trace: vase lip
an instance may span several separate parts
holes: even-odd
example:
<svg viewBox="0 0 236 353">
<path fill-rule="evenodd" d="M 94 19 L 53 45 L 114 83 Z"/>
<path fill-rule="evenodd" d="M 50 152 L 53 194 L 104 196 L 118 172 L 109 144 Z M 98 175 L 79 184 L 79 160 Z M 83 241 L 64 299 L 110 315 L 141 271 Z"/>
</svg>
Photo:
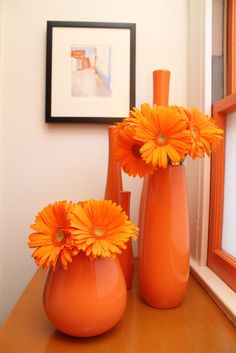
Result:
<svg viewBox="0 0 236 353">
<path fill-rule="evenodd" d="M 131 191 L 121 190 L 120 192 L 121 194 L 130 195 L 131 193 Z"/>
<path fill-rule="evenodd" d="M 156 69 L 158 70 L 154 70 L 153 73 L 163 73 L 170 74 L 170 71 L 166 69 Z"/>
<path fill-rule="evenodd" d="M 182 167 L 182 168 L 186 166 L 182 164 L 173 165 L 169 164 L 168 164 L 166 168 L 161 167 L 157 167 L 156 171 L 157 170 L 160 170 L 158 171 L 163 170 L 164 171 L 168 169 L 169 167 L 169 169 L 172 168 L 170 169 L 178 167 Z"/>
</svg>

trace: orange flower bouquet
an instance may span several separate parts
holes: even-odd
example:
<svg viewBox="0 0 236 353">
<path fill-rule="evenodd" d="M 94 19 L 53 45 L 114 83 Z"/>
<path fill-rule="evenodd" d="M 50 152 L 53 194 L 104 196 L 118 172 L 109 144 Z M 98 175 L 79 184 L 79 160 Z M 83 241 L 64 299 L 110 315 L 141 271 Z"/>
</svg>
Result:
<svg viewBox="0 0 236 353">
<path fill-rule="evenodd" d="M 147 303 L 154 307 L 163 309 L 175 307 L 181 303 L 186 291 L 189 273 L 189 224 L 185 171 L 183 163 L 187 155 L 193 158 L 208 156 L 217 148 L 223 139 L 223 130 L 217 127 L 213 118 L 207 116 L 195 108 L 185 109 L 181 107 L 156 105 L 152 107 L 148 104 L 141 104 L 141 110 L 133 108 L 129 117 L 117 124 L 115 128 L 117 136 L 116 157 L 125 172 L 132 176 L 146 177 L 144 181 L 139 214 L 139 224 L 140 228 L 138 265 L 139 287 L 142 296 Z"/>
<path fill-rule="evenodd" d="M 29 236 L 29 248 L 36 248 L 32 255 L 36 263 L 46 269 L 50 268 L 44 290 L 44 306 L 46 314 L 55 327 L 67 334 L 80 337 L 95 336 L 108 330 L 118 322 L 123 314 L 126 302 L 126 285 L 120 265 L 116 255 L 126 248 L 126 244 L 129 239 L 137 237 L 138 229 L 129 219 L 121 207 L 107 200 L 88 200 L 88 201 L 76 203 L 61 201 L 49 205 L 39 212 L 32 227 L 34 232 Z"/>
<path fill-rule="evenodd" d="M 156 104 L 152 107 L 146 103 L 141 105 L 141 110 L 135 108 L 131 111 L 130 116 L 116 125 L 116 130 L 118 137 L 116 156 L 120 162 L 123 170 L 131 176 L 138 176 L 142 177 L 146 174 L 153 174 L 157 167 L 165 168 L 169 165 L 173 165 L 182 164 L 186 156 L 190 155 L 193 159 L 207 155 L 214 151 L 221 142 L 223 138 L 223 130 L 217 127 L 213 119 L 205 115 L 195 108 L 191 108 L 187 110 L 181 107 L 173 106 L 161 106 Z"/>
</svg>

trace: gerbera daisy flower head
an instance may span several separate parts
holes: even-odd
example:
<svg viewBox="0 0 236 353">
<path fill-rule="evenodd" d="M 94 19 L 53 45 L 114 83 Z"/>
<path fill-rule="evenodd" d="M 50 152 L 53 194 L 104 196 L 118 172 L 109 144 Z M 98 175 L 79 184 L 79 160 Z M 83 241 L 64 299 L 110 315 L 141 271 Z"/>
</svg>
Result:
<svg viewBox="0 0 236 353">
<path fill-rule="evenodd" d="M 41 210 L 36 217 L 35 222 L 31 227 L 34 231 L 34 233 L 30 234 L 28 244 L 30 248 L 37 248 L 32 255 L 36 263 L 44 268 L 49 268 L 51 264 L 54 271 L 59 260 L 64 269 L 66 269 L 68 262 L 72 262 L 72 257 L 78 253 L 78 249 L 75 247 L 71 238 L 70 229 L 70 222 L 68 214 L 72 204 L 65 201 L 61 201 L 50 204 Z"/>
<path fill-rule="evenodd" d="M 142 158 L 140 151 L 141 147 L 142 147 L 143 143 L 134 139 L 134 128 L 129 128 L 119 131 L 119 137 L 117 140 L 117 146 L 115 154 L 116 157 L 120 162 L 122 168 L 128 175 L 133 176 L 137 176 L 143 177 L 147 174 L 154 174 L 155 168 L 151 164 L 147 164 Z"/>
<path fill-rule="evenodd" d="M 179 164 L 188 152 L 190 148 L 191 136 L 188 127 L 188 123 L 186 118 L 181 110 L 174 106 L 165 106 L 155 105 L 140 120 L 135 130 L 135 139 L 144 143 L 140 150 L 142 157 L 146 163 L 150 164 L 154 167 L 158 166 L 165 168 L 167 167 L 168 163 Z"/>
<path fill-rule="evenodd" d="M 140 120 L 141 120 L 143 116 L 148 116 L 151 112 L 151 106 L 147 103 L 143 103 L 145 104 L 141 104 L 141 110 L 140 110 L 135 107 L 130 111 L 129 117 L 126 118 L 122 121 L 118 123 L 116 123 L 115 128 L 115 132 L 118 133 L 122 130 L 126 129 L 127 128 L 135 128 Z"/>
<path fill-rule="evenodd" d="M 192 141 L 191 144 L 191 148 L 188 154 L 189 154 L 191 158 L 195 159 L 198 157 L 204 158 L 205 154 L 209 155 L 216 150 L 219 145 L 223 139 L 223 130 L 217 127 L 215 123 L 213 118 L 209 117 L 196 108 L 193 107 L 186 111 L 185 112 L 189 122 L 189 129 L 191 133 L 191 137 Z"/>
<path fill-rule="evenodd" d="M 151 117 L 152 111 L 152 109 L 149 103 L 144 103 L 142 104 L 141 105 L 141 110 L 137 109 L 139 108 L 134 107 L 132 111 L 131 109 L 130 115 L 133 119 L 137 119 L 135 120 L 134 121 L 136 122 L 135 127 L 139 121 L 144 117 L 148 118 Z M 154 106 L 156 106 L 155 104 Z"/>
<path fill-rule="evenodd" d="M 110 200 L 92 200 L 85 201 L 84 205 L 76 205 L 71 209 L 70 216 L 72 231 L 72 238 L 78 249 L 83 251 L 92 259 L 96 258 L 97 256 L 106 257 L 114 256 L 116 254 L 120 254 L 122 249 L 126 249 L 126 243 L 131 237 L 135 238 L 137 237 L 138 229 L 128 218 L 128 217 L 121 207 L 117 205 Z"/>
</svg>

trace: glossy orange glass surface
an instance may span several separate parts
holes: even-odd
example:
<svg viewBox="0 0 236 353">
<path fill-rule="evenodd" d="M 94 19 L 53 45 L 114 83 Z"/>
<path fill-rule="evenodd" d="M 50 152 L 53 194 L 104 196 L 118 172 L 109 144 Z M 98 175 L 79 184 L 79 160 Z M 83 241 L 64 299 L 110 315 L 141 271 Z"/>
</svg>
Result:
<svg viewBox="0 0 236 353">
<path fill-rule="evenodd" d="M 123 315 L 126 305 L 126 301 L 127 291 L 121 267 L 118 258 L 98 258 L 92 261 L 85 255 L 81 253 L 74 257 L 72 262 L 65 271 L 60 265 L 55 272 L 49 271 L 44 291 L 44 306 L 47 317 L 54 327 L 62 332 L 72 336 L 83 337 L 95 336 L 107 331 L 117 324 Z"/>
<path fill-rule="evenodd" d="M 166 70 L 157 70 L 153 71 L 153 103 L 160 105 L 164 105 L 166 106 L 168 105 L 169 95 L 169 87 L 170 75 L 170 71 Z"/>
<path fill-rule="evenodd" d="M 184 297 L 187 287 L 189 272 L 189 225 L 185 171 L 184 166 L 169 166 L 165 169 L 159 168 L 155 174 L 149 177 L 144 205 L 143 220 L 143 233 L 139 241 L 139 260 L 138 264 L 139 284 L 140 292 L 146 302 L 152 306 L 158 308 L 171 308 L 180 304 Z"/>
<path fill-rule="evenodd" d="M 121 254 L 118 256 L 124 275 L 127 287 L 129 290 L 132 286 L 133 275 L 134 269 L 134 260 L 133 256 L 132 243 L 131 239 L 125 244 L 127 245 L 127 249 L 123 249 Z M 120 193 L 120 204 L 122 208 L 130 218 L 130 199 L 131 193 L 128 191 L 123 191 L 121 192 Z"/>
<path fill-rule="evenodd" d="M 120 191 L 123 191 L 122 178 L 120 162 L 118 162 L 115 158 L 115 152 L 117 136 L 114 132 L 115 130 L 115 126 L 109 126 L 108 129 L 108 161 L 107 178 L 106 183 L 105 194 L 104 198 L 108 200 L 111 200 L 116 203 L 119 204 Z"/>
</svg>

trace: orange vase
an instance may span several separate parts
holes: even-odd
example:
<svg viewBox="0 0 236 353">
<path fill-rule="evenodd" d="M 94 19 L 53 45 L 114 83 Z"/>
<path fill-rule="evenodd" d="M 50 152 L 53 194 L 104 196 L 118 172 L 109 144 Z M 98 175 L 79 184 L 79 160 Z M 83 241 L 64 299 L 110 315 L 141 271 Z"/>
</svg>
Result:
<svg viewBox="0 0 236 353">
<path fill-rule="evenodd" d="M 143 232 L 142 236 L 139 240 L 139 286 L 140 292 L 145 301 L 150 305 L 157 308 L 167 309 L 175 307 L 183 301 L 187 286 L 189 274 L 189 226 L 185 170 L 183 165 L 177 166 L 169 166 L 165 169 L 160 168 L 149 178 L 144 201 L 143 215 Z"/>
<path fill-rule="evenodd" d="M 125 244 L 127 245 L 127 249 L 122 250 L 122 253 L 118 256 L 124 275 L 126 283 L 127 289 L 130 289 L 132 286 L 133 275 L 134 269 L 134 261 L 132 247 L 132 241 L 130 238 L 129 241 Z M 131 192 L 127 191 L 121 191 L 120 194 L 120 204 L 122 208 L 126 213 L 129 218 L 130 216 L 130 198 Z"/>
<path fill-rule="evenodd" d="M 169 93 L 170 71 L 166 70 L 156 70 L 154 71 L 153 72 L 153 104 L 155 104 L 167 106 L 168 104 Z M 149 176 L 150 175 L 146 175 L 143 182 L 142 191 L 140 200 L 139 215 L 139 224 L 140 234 L 139 238 L 143 237 L 142 236 L 143 230 L 143 224 L 142 220 L 143 216 L 143 206 L 144 200 L 146 196 L 146 189 L 148 184 Z"/>
<path fill-rule="evenodd" d="M 166 70 L 156 70 L 154 71 L 153 72 L 153 103 L 155 104 L 167 106 L 168 105 L 169 95 L 169 87 L 170 75 L 170 71 Z"/>
<path fill-rule="evenodd" d="M 122 179 L 120 162 L 118 162 L 115 158 L 115 150 L 116 146 L 117 136 L 115 133 L 115 127 L 113 126 L 109 126 L 108 129 L 108 146 L 109 150 L 108 157 L 107 181 L 106 182 L 105 194 L 104 198 L 108 200 L 111 200 L 116 203 L 119 204 L 120 191 L 122 191 L 123 190 Z"/>
<path fill-rule="evenodd" d="M 64 270 L 59 264 L 55 272 L 51 270 L 49 271 L 44 290 L 44 306 L 46 314 L 49 320 L 58 330 L 69 335 L 79 337 L 89 337 L 98 335 L 107 331 L 119 322 L 124 312 L 126 305 L 127 290 L 122 271 L 118 258 L 98 258 L 92 261 L 85 254 L 81 253 L 74 257 L 67 270 Z"/>
</svg>

